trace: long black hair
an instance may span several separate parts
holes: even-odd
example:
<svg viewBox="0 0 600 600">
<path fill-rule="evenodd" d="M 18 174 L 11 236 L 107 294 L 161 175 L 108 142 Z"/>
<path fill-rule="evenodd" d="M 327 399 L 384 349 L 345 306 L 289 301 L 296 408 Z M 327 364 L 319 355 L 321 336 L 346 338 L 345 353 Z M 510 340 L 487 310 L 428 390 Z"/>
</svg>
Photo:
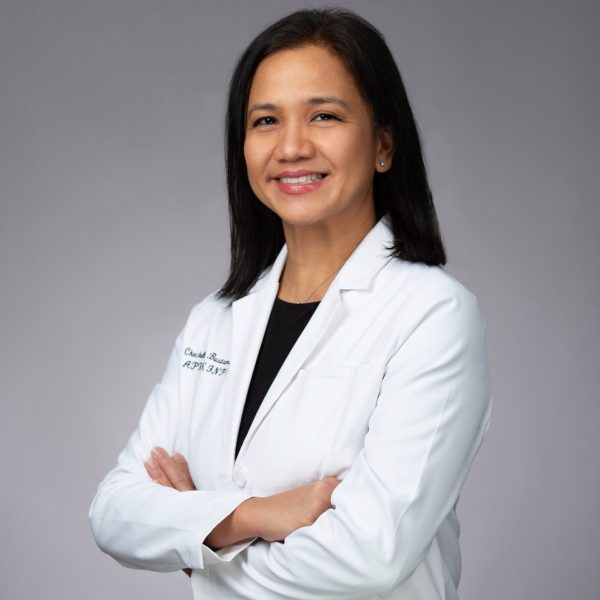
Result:
<svg viewBox="0 0 600 600">
<path fill-rule="evenodd" d="M 247 104 L 252 81 L 259 63 L 268 56 L 276 52 L 308 45 L 318 45 L 331 51 L 340 58 L 353 77 L 359 91 L 371 108 L 375 127 L 385 128 L 391 133 L 394 145 L 392 165 L 385 173 L 374 173 L 374 198 L 376 219 L 386 215 L 395 239 L 391 254 L 400 259 L 432 265 L 445 265 L 446 257 L 428 181 L 417 127 L 398 68 L 381 33 L 363 18 L 348 10 L 339 8 L 302 9 L 272 24 L 253 40 L 239 59 L 230 82 L 225 127 L 225 151 L 231 236 L 231 260 L 228 278 L 218 293 L 219 298 L 239 299 L 246 294 L 265 269 L 273 263 L 284 243 L 283 225 L 280 218 L 256 197 L 249 183 L 244 156 L 244 146 Z"/>
</svg>

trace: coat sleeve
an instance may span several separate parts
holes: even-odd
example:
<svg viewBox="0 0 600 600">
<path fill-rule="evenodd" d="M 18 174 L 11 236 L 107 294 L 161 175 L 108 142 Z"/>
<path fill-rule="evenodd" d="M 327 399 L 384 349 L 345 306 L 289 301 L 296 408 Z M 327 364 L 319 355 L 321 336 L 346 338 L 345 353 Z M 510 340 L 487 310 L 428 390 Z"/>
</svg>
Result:
<svg viewBox="0 0 600 600">
<path fill-rule="evenodd" d="M 430 302 L 421 302 L 410 334 L 399 340 L 386 368 L 363 447 L 343 480 L 332 493 L 332 508 L 322 514 L 312 526 L 301 528 L 289 535 L 283 543 L 268 544 L 260 541 L 249 547 L 230 564 L 213 569 L 214 576 L 224 573 L 233 591 L 245 592 L 245 597 L 309 599 L 316 598 L 363 598 L 389 591 L 409 578 L 426 554 L 440 526 L 457 501 L 462 484 L 489 425 L 491 402 L 485 346 L 485 327 L 474 297 L 457 283 Z"/>
<path fill-rule="evenodd" d="M 136 430 L 119 456 L 117 465 L 100 484 L 89 511 L 89 523 L 98 546 L 124 566 L 157 571 L 171 571 L 185 568 L 202 569 L 204 565 L 230 561 L 234 556 L 248 546 L 252 540 L 214 552 L 202 542 L 215 526 L 250 496 L 236 492 L 204 491 L 181 492 L 156 484 L 148 475 L 143 464 L 153 447 L 161 446 L 171 453 L 180 449 L 178 440 L 182 433 L 182 412 L 179 381 L 182 333 L 177 339 L 162 380 L 153 390 L 145 406 Z"/>
</svg>

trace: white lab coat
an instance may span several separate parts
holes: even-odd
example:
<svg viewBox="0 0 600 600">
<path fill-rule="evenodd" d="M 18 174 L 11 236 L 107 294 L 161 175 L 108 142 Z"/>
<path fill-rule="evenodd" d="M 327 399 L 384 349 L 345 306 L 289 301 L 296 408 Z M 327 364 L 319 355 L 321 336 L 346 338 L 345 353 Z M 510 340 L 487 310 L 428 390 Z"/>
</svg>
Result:
<svg viewBox="0 0 600 600">
<path fill-rule="evenodd" d="M 175 344 L 164 377 L 150 395 L 137 428 L 118 460 L 118 465 L 102 480 L 90 510 L 90 525 L 99 547 L 125 566 L 160 571 L 191 567 L 194 598 L 307 599 L 352 599 L 389 598 L 407 600 L 455 599 L 460 575 L 459 526 L 454 509 L 461 487 L 490 422 L 491 403 L 482 319 L 474 296 L 442 269 L 388 258 L 392 235 L 383 219 L 368 233 L 340 271 L 277 374 L 234 461 L 237 430 L 251 377 L 287 253 L 286 246 L 246 297 L 232 303 L 218 300 L 213 293 L 194 308 Z M 258 539 L 214 552 L 202 543 L 211 530 L 247 498 L 280 492 L 328 475 L 343 479 L 332 494 L 332 506 L 312 526 L 300 528 L 278 544 Z M 186 455 L 197 491 L 179 492 L 152 482 L 142 464 L 156 445 Z"/>
</svg>

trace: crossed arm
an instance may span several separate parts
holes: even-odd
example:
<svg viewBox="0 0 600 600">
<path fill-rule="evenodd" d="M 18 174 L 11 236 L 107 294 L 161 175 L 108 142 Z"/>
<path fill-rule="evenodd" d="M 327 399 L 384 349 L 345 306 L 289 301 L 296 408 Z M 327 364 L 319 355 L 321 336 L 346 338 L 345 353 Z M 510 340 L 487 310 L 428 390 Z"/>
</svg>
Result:
<svg viewBox="0 0 600 600">
<path fill-rule="evenodd" d="M 331 494 L 340 481 L 333 477 L 327 477 L 291 490 L 266 497 L 253 497 L 243 502 L 211 531 L 204 541 L 207 546 L 215 550 L 259 537 L 267 541 L 281 541 L 291 533 L 301 527 L 312 525 L 323 512 L 331 507 Z M 179 453 L 175 453 L 171 456 L 162 448 L 156 447 L 144 464 L 149 475 L 158 484 L 183 492 L 196 490 L 186 459 Z M 184 572 L 191 576 L 191 569 L 185 568 Z"/>
</svg>

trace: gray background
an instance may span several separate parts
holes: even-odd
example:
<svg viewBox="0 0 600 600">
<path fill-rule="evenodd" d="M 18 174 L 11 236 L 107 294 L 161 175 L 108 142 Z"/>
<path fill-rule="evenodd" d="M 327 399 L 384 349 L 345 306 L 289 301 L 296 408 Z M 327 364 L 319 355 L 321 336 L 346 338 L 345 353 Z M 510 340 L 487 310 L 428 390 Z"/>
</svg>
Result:
<svg viewBox="0 0 600 600">
<path fill-rule="evenodd" d="M 126 570 L 96 549 L 87 525 L 87 510 L 97 484 L 111 467 L 133 428 L 190 307 L 223 281 L 228 258 L 228 238 L 221 138 L 226 85 L 239 52 L 266 24 L 305 4 L 292 1 L 207 1 L 65 0 L 0 0 L 0 274 L 1 398 L 0 437 L 2 448 L 0 595 L 7 599 L 192 598 L 186 576 Z M 474 465 L 459 503 L 464 557 L 462 600 L 597 599 L 600 586 L 600 507 L 598 368 L 600 322 L 598 273 L 600 210 L 598 201 L 600 8 L 594 1 L 393 1 L 346 2 L 383 31 L 398 61 L 422 131 L 431 180 L 450 258 L 448 269 L 477 294 L 487 318 L 495 404 L 492 427 Z"/>
</svg>

